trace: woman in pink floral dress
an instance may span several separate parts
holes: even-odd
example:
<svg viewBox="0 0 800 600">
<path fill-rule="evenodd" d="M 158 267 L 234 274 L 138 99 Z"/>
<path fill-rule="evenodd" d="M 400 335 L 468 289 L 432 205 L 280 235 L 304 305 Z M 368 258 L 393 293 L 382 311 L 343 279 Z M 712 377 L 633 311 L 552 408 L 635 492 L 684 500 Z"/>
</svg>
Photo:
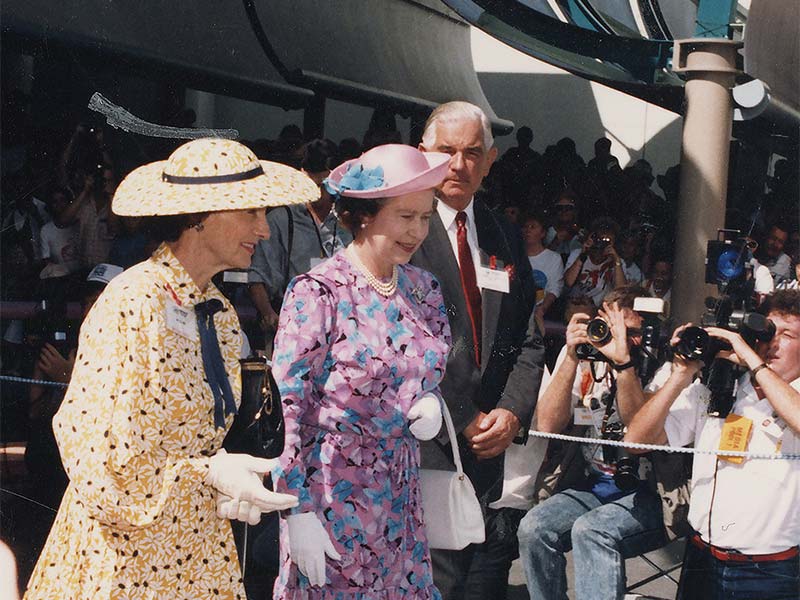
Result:
<svg viewBox="0 0 800 600">
<path fill-rule="evenodd" d="M 274 353 L 274 373 L 280 387 L 286 424 L 286 448 L 281 458 L 276 489 L 298 495 L 300 503 L 281 520 L 281 570 L 274 597 L 299 600 L 358 600 L 441 599 L 433 583 L 430 555 L 424 529 L 419 483 L 419 439 L 432 439 L 442 423 L 438 386 L 443 375 L 450 342 L 449 325 L 438 282 L 430 273 L 405 264 L 427 235 L 429 219 L 434 209 L 433 188 L 446 174 L 449 155 L 421 152 L 406 145 L 379 146 L 334 170 L 326 183 L 337 198 L 337 214 L 354 233 L 353 244 L 291 283 L 284 299 Z"/>
</svg>

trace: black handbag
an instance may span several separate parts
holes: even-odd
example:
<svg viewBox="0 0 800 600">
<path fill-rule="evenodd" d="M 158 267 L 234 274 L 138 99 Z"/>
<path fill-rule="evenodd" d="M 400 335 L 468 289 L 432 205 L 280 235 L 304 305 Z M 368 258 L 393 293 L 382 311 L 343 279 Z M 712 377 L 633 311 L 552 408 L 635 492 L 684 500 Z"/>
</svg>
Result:
<svg viewBox="0 0 800 600">
<path fill-rule="evenodd" d="M 280 394 L 265 357 L 250 357 L 240 361 L 242 378 L 242 400 L 232 426 L 225 439 L 223 446 L 230 452 L 239 452 L 265 458 L 276 458 L 284 451 L 285 429 Z"/>
</svg>

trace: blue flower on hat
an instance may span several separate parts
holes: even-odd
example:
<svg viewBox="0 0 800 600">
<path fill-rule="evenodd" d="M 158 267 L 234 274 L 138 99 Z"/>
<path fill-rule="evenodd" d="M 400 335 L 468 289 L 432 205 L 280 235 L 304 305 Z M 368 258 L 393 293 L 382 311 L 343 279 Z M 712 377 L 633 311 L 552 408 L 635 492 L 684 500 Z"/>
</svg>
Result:
<svg viewBox="0 0 800 600">
<path fill-rule="evenodd" d="M 323 183 L 326 189 L 331 195 L 338 196 L 343 192 L 349 190 L 361 191 L 381 188 L 384 184 L 384 172 L 382 166 L 377 166 L 371 169 L 364 169 L 362 165 L 358 164 L 356 165 L 351 165 L 339 181 L 335 182 L 329 178 L 325 179 Z"/>
</svg>

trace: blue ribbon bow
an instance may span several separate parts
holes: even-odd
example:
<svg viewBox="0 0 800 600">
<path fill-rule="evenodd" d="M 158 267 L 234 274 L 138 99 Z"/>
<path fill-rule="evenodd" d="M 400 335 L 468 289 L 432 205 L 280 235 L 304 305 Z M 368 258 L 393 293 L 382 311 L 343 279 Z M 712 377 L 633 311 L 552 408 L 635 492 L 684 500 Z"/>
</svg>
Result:
<svg viewBox="0 0 800 600">
<path fill-rule="evenodd" d="M 365 169 L 361 164 L 355 164 L 350 166 L 340 180 L 336 182 L 328 178 L 322 182 L 329 194 L 336 197 L 340 196 L 342 192 L 349 190 L 368 190 L 380 188 L 384 185 L 384 171 L 381 166 L 377 166 L 371 169 Z"/>
<path fill-rule="evenodd" d="M 215 403 L 214 412 L 214 423 L 217 428 L 225 426 L 225 417 L 231 414 L 236 415 L 237 409 L 221 353 L 213 318 L 214 314 L 222 310 L 223 304 L 218 298 L 196 304 L 195 309 L 201 345 L 201 350 L 205 374 L 212 391 Z"/>
</svg>

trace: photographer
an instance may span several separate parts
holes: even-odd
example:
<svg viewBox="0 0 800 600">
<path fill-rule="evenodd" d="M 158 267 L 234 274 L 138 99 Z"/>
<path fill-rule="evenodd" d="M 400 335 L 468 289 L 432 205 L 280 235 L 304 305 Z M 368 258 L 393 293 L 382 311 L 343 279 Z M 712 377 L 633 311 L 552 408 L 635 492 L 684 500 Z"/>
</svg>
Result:
<svg viewBox="0 0 800 600">
<path fill-rule="evenodd" d="M 688 520 L 695 532 L 687 546 L 678 596 L 684 600 L 714 598 L 762 599 L 796 598 L 800 587 L 800 566 L 797 543 L 800 538 L 800 461 L 784 459 L 768 460 L 717 457 L 711 454 L 695 455 Z M 625 441 L 684 446 L 691 443 L 699 450 L 729 449 L 759 453 L 800 454 L 800 291 L 778 291 L 762 305 L 762 312 L 775 324 L 776 333 L 770 342 L 759 342 L 752 349 L 738 333 L 715 327 L 705 329 L 711 338 L 728 343 L 732 349 L 720 351 L 717 355 L 749 370 L 739 379 L 731 412 L 725 420 L 708 414 L 709 388 L 693 379 L 703 364 L 676 358 L 668 381 L 631 420 Z M 673 345 L 680 341 L 681 327 L 672 340 Z"/>
<path fill-rule="evenodd" d="M 560 445 L 552 442 L 537 484 L 537 497 L 555 493 L 530 510 L 521 522 L 518 534 L 521 554 L 529 592 L 533 599 L 566 598 L 566 553 L 572 548 L 575 567 L 575 597 L 579 599 L 622 598 L 625 592 L 624 559 L 657 548 L 665 543 L 660 497 L 637 478 L 637 469 L 629 464 L 630 458 L 616 460 L 598 444 L 568 444 L 562 456 L 553 455 Z M 610 330 L 610 340 L 603 343 L 592 341 L 596 323 L 587 324 L 588 315 L 579 312 L 570 319 L 566 334 L 566 345 L 561 352 L 548 388 L 541 394 L 538 405 L 537 429 L 544 432 L 581 434 L 590 438 L 610 437 L 621 438 L 622 428 L 645 402 L 645 396 L 634 366 L 633 350 L 640 340 L 629 335 L 631 330 L 642 328 L 643 318 L 633 310 L 634 298 L 647 295 L 640 286 L 625 286 L 610 293 L 600 313 Z M 586 350 L 593 348 L 602 353 L 593 360 L 586 360 Z M 557 478 L 541 476 L 555 465 Z M 620 479 L 622 473 L 627 473 L 627 482 Z M 617 468 L 627 462 L 626 471 Z"/>
<path fill-rule="evenodd" d="M 622 261 L 616 251 L 615 246 L 618 225 L 611 219 L 600 217 L 593 222 L 588 236 L 581 249 L 572 251 L 567 260 L 564 278 L 565 285 L 571 288 L 569 292 L 570 299 L 576 299 L 587 296 L 596 306 L 600 306 L 608 292 L 627 284 Z"/>
</svg>

